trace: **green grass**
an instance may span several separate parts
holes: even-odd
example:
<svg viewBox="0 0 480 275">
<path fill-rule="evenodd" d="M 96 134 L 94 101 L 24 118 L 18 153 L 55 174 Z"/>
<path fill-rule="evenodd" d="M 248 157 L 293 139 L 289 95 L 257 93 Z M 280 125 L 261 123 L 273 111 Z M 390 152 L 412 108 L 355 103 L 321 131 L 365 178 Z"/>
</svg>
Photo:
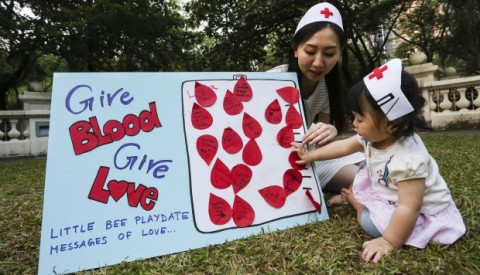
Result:
<svg viewBox="0 0 480 275">
<path fill-rule="evenodd" d="M 357 224 L 353 210 L 347 206 L 329 209 L 330 220 L 301 226 L 291 229 L 256 236 L 223 244 L 165 256 L 116 265 L 84 272 L 80 274 L 167 274 L 189 273 L 214 274 L 243 274 L 247 273 L 260 274 L 367 273 L 372 274 L 395 273 L 422 274 L 480 274 L 480 208 L 479 204 L 480 192 L 480 135 L 443 136 L 427 134 L 423 134 L 424 141 L 431 154 L 438 162 L 441 173 L 449 185 L 456 203 L 463 216 L 467 229 L 467 234 L 451 246 L 445 246 L 430 244 L 423 250 L 407 247 L 395 251 L 378 264 L 365 263 L 360 259 L 361 246 L 363 242 L 369 239 Z M 22 159 L 0 160 L 0 274 L 33 274 L 37 273 L 46 158 Z"/>
</svg>

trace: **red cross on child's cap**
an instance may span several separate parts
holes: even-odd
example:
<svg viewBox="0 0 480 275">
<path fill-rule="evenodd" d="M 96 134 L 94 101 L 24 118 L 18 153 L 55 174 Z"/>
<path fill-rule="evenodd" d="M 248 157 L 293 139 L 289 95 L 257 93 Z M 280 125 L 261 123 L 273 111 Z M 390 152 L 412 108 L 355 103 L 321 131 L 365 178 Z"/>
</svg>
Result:
<svg viewBox="0 0 480 275">
<path fill-rule="evenodd" d="M 413 107 L 405 96 L 401 89 L 401 81 L 402 63 L 400 59 L 393 59 L 385 64 L 375 69 L 365 77 L 363 80 L 368 90 L 379 106 L 390 121 L 394 120 L 414 111 Z"/>
<path fill-rule="evenodd" d="M 331 4 L 323 2 L 325 3 L 320 3 L 312 7 L 307 11 L 298 24 L 296 29 L 295 34 L 302 28 L 307 25 L 311 23 L 318 22 L 330 22 L 335 24 L 339 26 L 343 31 L 343 26 L 342 19 L 340 13 L 336 7 Z"/>
</svg>

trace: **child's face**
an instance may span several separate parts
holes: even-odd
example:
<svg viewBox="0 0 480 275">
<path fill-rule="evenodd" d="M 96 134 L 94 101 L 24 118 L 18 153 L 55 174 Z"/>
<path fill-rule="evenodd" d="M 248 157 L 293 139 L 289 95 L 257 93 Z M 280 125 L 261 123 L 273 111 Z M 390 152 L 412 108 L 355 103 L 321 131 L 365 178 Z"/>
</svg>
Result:
<svg viewBox="0 0 480 275">
<path fill-rule="evenodd" d="M 375 121 L 372 116 L 370 110 L 366 110 L 363 115 L 353 111 L 354 118 L 353 125 L 357 133 L 368 141 L 372 143 L 372 146 L 378 149 L 385 149 L 389 147 L 394 141 L 393 137 L 387 133 L 387 127 L 388 121 L 386 117 L 381 119 L 380 121 Z"/>
<path fill-rule="evenodd" d="M 304 43 L 300 44 L 294 53 L 296 58 L 298 58 L 298 64 L 304 76 L 305 80 L 313 82 L 316 82 L 322 79 L 330 72 L 337 62 L 341 51 L 340 40 L 336 33 L 329 26 L 327 28 L 320 30 Z"/>
</svg>

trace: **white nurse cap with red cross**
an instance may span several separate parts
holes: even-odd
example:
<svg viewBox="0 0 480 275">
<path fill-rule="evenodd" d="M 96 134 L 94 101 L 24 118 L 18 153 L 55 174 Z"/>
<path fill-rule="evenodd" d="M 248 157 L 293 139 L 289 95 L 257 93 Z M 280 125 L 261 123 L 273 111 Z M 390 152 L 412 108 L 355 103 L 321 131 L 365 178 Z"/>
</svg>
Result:
<svg viewBox="0 0 480 275">
<path fill-rule="evenodd" d="M 390 121 L 394 120 L 407 114 L 414 111 L 413 107 L 405 96 L 401 89 L 401 81 L 402 63 L 400 59 L 392 59 L 384 65 L 374 69 L 371 73 L 365 76 L 363 80 L 368 90 L 379 106 Z"/>
<path fill-rule="evenodd" d="M 324 21 L 333 23 L 339 26 L 343 31 L 343 26 L 342 19 L 340 13 L 336 7 L 331 4 L 327 3 L 320 3 L 315 5 L 308 10 L 299 22 L 295 31 L 295 34 L 302 28 L 306 25 L 311 23 L 318 22 L 324 22 Z"/>
</svg>

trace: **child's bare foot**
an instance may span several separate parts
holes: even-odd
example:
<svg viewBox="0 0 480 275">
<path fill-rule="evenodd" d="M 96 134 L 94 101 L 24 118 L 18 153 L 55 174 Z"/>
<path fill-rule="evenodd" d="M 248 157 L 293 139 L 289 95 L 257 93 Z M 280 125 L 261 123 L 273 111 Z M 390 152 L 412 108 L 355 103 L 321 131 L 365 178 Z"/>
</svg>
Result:
<svg viewBox="0 0 480 275">
<path fill-rule="evenodd" d="M 327 207 L 334 207 L 343 205 L 348 204 L 346 200 L 346 198 L 339 194 L 334 196 L 327 201 Z"/>
<path fill-rule="evenodd" d="M 361 213 L 362 210 L 363 212 L 364 206 L 356 200 L 354 195 L 352 191 L 350 189 L 342 188 L 341 193 L 342 198 L 344 198 L 348 204 L 352 205 L 353 209 L 354 207 L 356 211 Z"/>
</svg>

